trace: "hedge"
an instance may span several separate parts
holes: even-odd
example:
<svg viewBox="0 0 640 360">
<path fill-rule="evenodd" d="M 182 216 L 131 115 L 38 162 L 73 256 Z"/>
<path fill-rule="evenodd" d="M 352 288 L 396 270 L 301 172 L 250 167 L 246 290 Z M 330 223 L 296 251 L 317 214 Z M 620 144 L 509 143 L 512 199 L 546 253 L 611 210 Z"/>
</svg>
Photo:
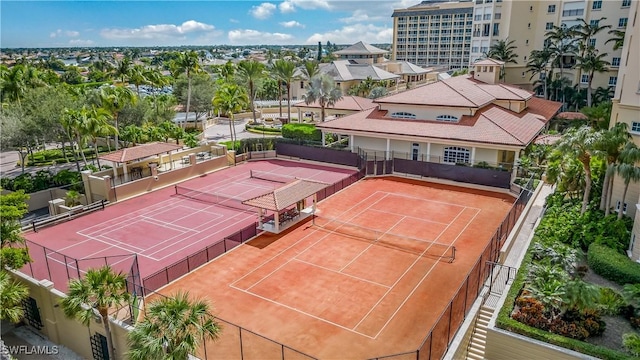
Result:
<svg viewBox="0 0 640 360">
<path fill-rule="evenodd" d="M 608 247 L 595 243 L 589 245 L 588 254 L 588 263 L 590 268 L 596 273 L 607 279 L 615 282 L 621 285 L 629 284 L 640 283 L 640 264 L 632 261 L 626 256 Z"/>
<path fill-rule="evenodd" d="M 282 136 L 286 138 L 313 141 L 322 141 L 322 132 L 318 129 L 312 124 L 290 123 L 282 126 Z"/>
<path fill-rule="evenodd" d="M 615 350 L 555 334 L 532 327 L 519 322 L 510 317 L 514 307 L 515 301 L 524 285 L 525 280 L 532 262 L 532 252 L 530 247 L 525 256 L 516 277 L 511 286 L 506 298 L 505 302 L 498 315 L 496 323 L 497 327 L 511 332 L 519 334 L 538 340 L 589 355 L 608 360 L 622 360 L 629 359 L 629 355 Z"/>
</svg>

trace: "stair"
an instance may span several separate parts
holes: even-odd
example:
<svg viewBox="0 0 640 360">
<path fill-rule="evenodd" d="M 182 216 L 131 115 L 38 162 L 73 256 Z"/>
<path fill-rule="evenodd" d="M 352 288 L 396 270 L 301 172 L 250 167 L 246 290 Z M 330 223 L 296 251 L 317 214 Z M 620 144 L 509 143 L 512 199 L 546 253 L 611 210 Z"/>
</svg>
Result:
<svg viewBox="0 0 640 360">
<path fill-rule="evenodd" d="M 494 310 L 491 308 L 483 305 L 480 309 L 476 320 L 473 332 L 468 349 L 466 359 L 469 360 L 484 360 L 485 348 L 486 341 L 487 327 Z"/>
</svg>

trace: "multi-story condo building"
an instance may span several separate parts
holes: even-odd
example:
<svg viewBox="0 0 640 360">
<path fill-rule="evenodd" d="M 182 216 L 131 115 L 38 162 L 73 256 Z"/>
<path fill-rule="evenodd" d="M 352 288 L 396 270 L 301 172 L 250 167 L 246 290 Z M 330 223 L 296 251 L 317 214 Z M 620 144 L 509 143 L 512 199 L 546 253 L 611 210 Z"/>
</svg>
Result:
<svg viewBox="0 0 640 360">
<path fill-rule="evenodd" d="M 466 68 L 468 64 L 473 22 L 473 3 L 469 0 L 465 1 L 429 0 L 405 9 L 397 9 L 393 11 L 394 26 L 392 56 L 393 60 L 407 61 L 422 67 L 435 67 L 449 69 L 455 69 Z"/>
<path fill-rule="evenodd" d="M 473 27 L 469 65 L 484 57 L 490 46 L 498 40 L 514 40 L 517 64 L 507 63 L 504 82 L 527 87 L 537 79 L 531 79 L 531 74 L 527 72 L 526 64 L 532 50 L 542 50 L 546 45 L 544 35 L 555 27 L 570 27 L 581 23 L 580 19 L 584 19 L 588 24 L 610 25 L 611 29 L 624 30 L 630 18 L 629 13 L 630 5 L 637 0 L 561 0 L 551 1 L 475 0 L 473 11 Z M 618 79 L 618 70 L 621 60 L 621 49 L 613 50 L 613 42 L 605 43 L 613 36 L 605 29 L 593 37 L 589 43 L 601 52 L 609 54 L 603 59 L 612 64 L 605 72 L 595 74 L 592 87 L 614 87 Z M 563 70 L 564 76 L 574 84 L 587 85 L 588 77 L 585 73 L 578 79 L 579 71 L 570 69 L 575 65 L 575 56 L 568 56 L 563 59 L 564 66 Z M 560 71 L 555 71 L 557 77 Z"/>
<path fill-rule="evenodd" d="M 640 69 L 638 65 L 640 61 L 640 21 L 638 17 L 638 1 L 634 0 L 632 3 L 623 47 L 618 81 L 613 102 L 610 126 L 620 123 L 626 123 L 633 140 L 636 145 L 640 146 Z M 626 196 L 622 198 L 625 186 L 624 181 L 620 176 L 615 176 L 614 181 L 612 203 L 615 211 L 622 211 L 627 215 L 634 219 L 634 223 L 630 245 L 628 253 L 632 259 L 640 262 L 640 182 L 631 183 L 628 188 Z"/>
</svg>

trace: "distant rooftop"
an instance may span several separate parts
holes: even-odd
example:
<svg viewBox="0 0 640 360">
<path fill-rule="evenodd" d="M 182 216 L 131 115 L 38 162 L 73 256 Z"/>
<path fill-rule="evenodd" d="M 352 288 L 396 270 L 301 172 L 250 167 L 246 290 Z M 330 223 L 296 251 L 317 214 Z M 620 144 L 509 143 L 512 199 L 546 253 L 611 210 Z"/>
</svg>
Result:
<svg viewBox="0 0 640 360">
<path fill-rule="evenodd" d="M 339 51 L 334 52 L 334 54 L 341 55 L 364 55 L 385 54 L 389 51 L 384 50 L 360 41 L 346 48 Z"/>
</svg>

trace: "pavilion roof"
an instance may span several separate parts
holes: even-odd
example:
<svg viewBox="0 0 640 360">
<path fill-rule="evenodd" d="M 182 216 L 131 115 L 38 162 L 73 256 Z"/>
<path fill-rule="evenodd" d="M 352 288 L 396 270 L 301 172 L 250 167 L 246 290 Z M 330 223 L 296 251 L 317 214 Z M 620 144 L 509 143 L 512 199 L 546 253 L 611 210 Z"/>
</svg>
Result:
<svg viewBox="0 0 640 360">
<path fill-rule="evenodd" d="M 150 143 L 144 144 L 122 149 L 100 156 L 99 159 L 118 163 L 124 163 L 141 159 L 160 154 L 183 148 L 181 147 L 183 146 L 170 143 L 160 142 L 154 142 Z"/>
<path fill-rule="evenodd" d="M 299 179 L 267 193 L 242 201 L 243 204 L 259 208 L 274 211 L 278 211 L 283 210 L 301 200 L 313 195 L 328 186 L 329 184 L 310 180 Z"/>
</svg>

